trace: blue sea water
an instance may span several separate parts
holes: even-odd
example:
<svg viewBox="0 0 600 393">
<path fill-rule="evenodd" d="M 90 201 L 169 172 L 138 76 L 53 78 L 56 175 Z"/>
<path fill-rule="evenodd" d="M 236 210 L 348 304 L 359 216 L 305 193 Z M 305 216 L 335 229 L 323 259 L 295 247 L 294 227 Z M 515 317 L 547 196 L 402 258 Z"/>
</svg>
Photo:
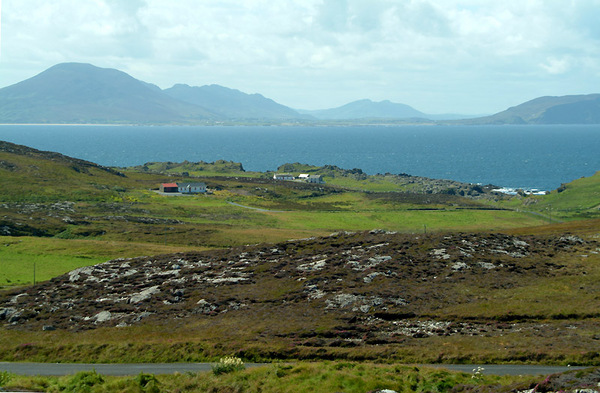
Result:
<svg viewBox="0 0 600 393">
<path fill-rule="evenodd" d="M 349 169 L 358 167 L 369 174 L 382 173 L 400 173 L 515 188 L 550 190 L 579 177 L 592 175 L 600 169 L 600 125 L 504 126 L 393 126 L 322 127 L 236 126 L 202 127 L 180 126 L 134 126 L 0 125 L 0 139 L 44 150 L 54 151 L 108 166 L 132 166 L 154 161 L 214 161 L 220 159 L 241 162 L 246 170 L 260 171 L 275 170 L 280 164 L 296 162 L 318 165 L 330 164 Z"/>
</svg>

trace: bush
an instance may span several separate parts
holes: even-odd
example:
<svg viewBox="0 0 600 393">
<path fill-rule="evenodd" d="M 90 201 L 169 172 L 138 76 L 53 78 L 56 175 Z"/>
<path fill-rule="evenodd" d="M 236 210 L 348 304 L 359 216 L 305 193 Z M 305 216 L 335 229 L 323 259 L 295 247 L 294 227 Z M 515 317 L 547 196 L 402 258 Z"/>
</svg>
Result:
<svg viewBox="0 0 600 393">
<path fill-rule="evenodd" d="M 155 393 L 159 392 L 159 387 L 158 389 L 159 381 L 155 376 L 151 374 L 140 373 L 135 379 L 138 386 L 144 391 L 150 393 Z"/>
<path fill-rule="evenodd" d="M 212 370 L 214 375 L 218 375 L 228 373 L 245 369 L 243 361 L 239 358 L 231 356 L 232 357 L 225 357 L 220 359 L 219 363 L 212 366 Z"/>
<path fill-rule="evenodd" d="M 64 392 L 80 393 L 86 393 L 90 392 L 92 387 L 96 385 L 104 384 L 104 378 L 94 370 L 95 371 L 83 371 L 76 374 L 71 378 L 65 387 Z"/>
<path fill-rule="evenodd" d="M 7 384 L 12 379 L 12 375 L 8 372 L 7 371 L 3 371 L 1 372 L 0 373 L 0 387 L 1 387 Z"/>
</svg>

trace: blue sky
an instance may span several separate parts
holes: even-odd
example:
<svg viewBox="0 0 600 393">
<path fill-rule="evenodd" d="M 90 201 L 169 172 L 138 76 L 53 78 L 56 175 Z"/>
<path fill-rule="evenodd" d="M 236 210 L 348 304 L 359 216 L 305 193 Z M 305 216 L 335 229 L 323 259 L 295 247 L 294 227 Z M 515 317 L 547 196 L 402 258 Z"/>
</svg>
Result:
<svg viewBox="0 0 600 393">
<path fill-rule="evenodd" d="M 389 100 L 410 105 L 423 112 L 475 114 L 494 113 L 538 96 L 600 93 L 600 0 L 394 0 L 280 0 L 51 0 L 0 0 L 1 19 L 0 52 L 0 87 L 11 85 L 61 62 L 83 62 L 124 71 L 137 78 L 167 88 L 178 82 L 193 85 L 217 84 L 251 93 L 260 93 L 292 108 L 319 109 L 334 107 L 359 99 Z"/>
</svg>

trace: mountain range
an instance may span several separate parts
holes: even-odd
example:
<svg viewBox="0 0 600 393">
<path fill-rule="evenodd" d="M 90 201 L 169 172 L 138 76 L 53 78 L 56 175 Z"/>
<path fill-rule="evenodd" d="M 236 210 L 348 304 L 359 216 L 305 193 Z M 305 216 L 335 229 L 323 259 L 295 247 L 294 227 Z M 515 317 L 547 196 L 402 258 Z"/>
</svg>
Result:
<svg viewBox="0 0 600 393">
<path fill-rule="evenodd" d="M 0 123 L 21 123 L 168 124 L 217 124 L 225 122 L 237 122 L 298 123 L 302 124 L 368 121 L 373 122 L 460 124 L 600 124 L 600 94 L 553 97 L 540 97 L 491 116 L 473 118 L 457 114 L 437 115 L 426 114 L 407 105 L 388 101 L 375 102 L 367 99 L 355 101 L 336 108 L 317 110 L 297 110 L 278 103 L 259 94 L 250 94 L 218 85 L 194 86 L 179 84 L 164 90 L 155 85 L 138 80 L 120 70 L 100 68 L 89 64 L 73 63 L 60 63 L 33 77 L 0 90 Z"/>
</svg>

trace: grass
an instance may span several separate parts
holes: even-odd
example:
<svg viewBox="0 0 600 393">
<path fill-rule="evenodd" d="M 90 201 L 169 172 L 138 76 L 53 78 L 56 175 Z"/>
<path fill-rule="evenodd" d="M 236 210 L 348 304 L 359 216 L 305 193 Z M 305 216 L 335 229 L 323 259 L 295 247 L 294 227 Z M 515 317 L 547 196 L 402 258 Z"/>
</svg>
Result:
<svg viewBox="0 0 600 393">
<path fill-rule="evenodd" d="M 592 176 L 577 179 L 558 188 L 547 195 L 541 196 L 532 196 L 525 198 L 516 198 L 510 201 L 504 203 L 504 205 L 513 208 L 533 211 L 542 214 L 547 217 L 548 222 L 553 219 L 557 221 L 579 219 L 589 219 L 600 218 L 600 171 Z"/>
<path fill-rule="evenodd" d="M 34 266 L 36 282 L 45 281 L 79 267 L 92 265 L 112 259 L 186 251 L 190 247 L 156 245 L 128 242 L 89 240 L 78 239 L 74 240 L 51 238 L 27 237 L 0 237 L 0 287 L 33 284 Z"/>
<path fill-rule="evenodd" d="M 127 177 L 76 161 L 32 155 L 15 156 L 2 151 L 0 161 L 16 164 L 0 173 L 0 226 L 32 233 L 39 229 L 40 236 L 0 237 L 0 287 L 31 284 L 35 265 L 36 281 L 44 281 L 78 267 L 99 263 L 110 259 L 258 243 L 268 243 L 328 234 L 339 230 L 358 231 L 379 228 L 403 233 L 500 230 L 517 234 L 552 234 L 573 233 L 598 238 L 598 223 L 599 211 L 600 174 L 577 180 L 546 196 L 522 197 L 499 201 L 467 199 L 448 195 L 391 192 L 413 190 L 415 184 L 404 184 L 402 177 L 385 175 L 364 177 L 360 173 L 329 168 L 324 174 L 328 184 L 314 187 L 292 182 L 277 183 L 265 178 L 269 175 L 244 172 L 233 163 L 152 163 L 146 171 L 126 170 Z M 409 338 L 401 343 L 388 346 L 369 345 L 359 348 L 328 347 L 319 349 L 300 346 L 294 337 L 268 335 L 274 331 L 289 333 L 315 315 L 278 321 L 282 326 L 269 326 L 265 313 L 240 322 L 233 314 L 222 319 L 206 318 L 192 322 L 175 320 L 152 326 L 143 325 L 119 329 L 100 329 L 84 332 L 19 332 L 3 328 L 0 337 L 0 358 L 10 360 L 77 361 L 202 361 L 235 353 L 248 359 L 293 358 L 387 359 L 402 361 L 464 361 L 587 362 L 598 362 L 598 356 L 589 353 L 594 343 L 600 275 L 598 255 L 562 260 L 572 274 L 558 277 L 542 277 L 512 288 L 493 288 L 484 282 L 464 284 L 457 295 L 472 298 L 469 303 L 451 305 L 437 312 L 436 317 L 481 318 L 501 319 L 509 315 L 539 318 L 560 329 L 561 316 L 577 314 L 573 321 L 585 320 L 591 324 L 574 332 L 578 338 L 561 341 L 528 333 L 494 337 Z M 296 391 L 305 384 L 294 376 L 298 374 L 327 391 L 364 391 L 375 389 L 376 384 L 360 384 L 359 380 L 368 372 L 355 365 L 335 370 L 324 364 L 325 374 L 306 364 L 294 372 L 281 369 L 243 372 L 240 380 L 229 374 L 205 383 L 203 377 L 192 377 L 184 383 L 202 388 L 239 386 L 249 391 L 258 391 L 258 385 L 245 385 L 249 379 L 263 380 L 262 391 Z M 215 192 L 209 196 L 163 196 L 149 190 L 164 181 L 190 180 L 181 173 L 201 176 Z M 321 329 L 335 329 L 335 322 L 327 315 L 318 315 Z M 56 210 L 54 202 L 75 201 L 72 211 Z M 229 201 L 278 212 L 263 212 L 230 205 Z M 300 165 L 301 173 L 326 169 Z M 567 222 L 549 225 L 548 216 Z M 410 391 L 397 379 L 397 391 Z M 383 375 L 390 372 L 376 366 L 372 367 Z M 499 207 L 507 210 L 484 210 L 489 207 Z M 414 388 L 425 389 L 424 382 Z"/>
<path fill-rule="evenodd" d="M 347 212 L 289 212 L 275 215 L 280 227 L 295 229 L 305 229 L 326 231 L 351 230 L 369 230 L 375 228 L 405 232 L 442 231 L 455 230 L 461 231 L 472 230 L 512 228 L 539 224 L 543 222 L 540 218 L 532 217 L 510 211 L 449 210 L 431 211 L 389 210 L 382 209 L 373 211 L 369 210 L 364 211 L 358 210 Z"/>
<path fill-rule="evenodd" d="M 472 379 L 472 374 L 425 367 L 347 362 L 321 362 L 313 363 L 301 362 L 292 364 L 275 364 L 217 375 L 210 372 L 191 373 L 168 375 L 156 375 L 142 374 L 126 377 L 105 377 L 93 372 L 82 372 L 71 376 L 59 377 L 33 377 L 9 375 L 4 387 L 10 389 L 42 390 L 51 393 L 65 391 L 111 392 L 150 392 L 154 391 L 185 392 L 237 392 L 288 393 L 309 391 L 319 393 L 342 391 L 348 393 L 360 393 L 385 389 L 393 390 L 399 393 L 420 392 L 445 392 L 460 386 L 469 387 L 493 385 L 498 389 L 500 385 L 526 385 L 536 380 L 530 376 L 496 376 L 482 375 Z"/>
</svg>

